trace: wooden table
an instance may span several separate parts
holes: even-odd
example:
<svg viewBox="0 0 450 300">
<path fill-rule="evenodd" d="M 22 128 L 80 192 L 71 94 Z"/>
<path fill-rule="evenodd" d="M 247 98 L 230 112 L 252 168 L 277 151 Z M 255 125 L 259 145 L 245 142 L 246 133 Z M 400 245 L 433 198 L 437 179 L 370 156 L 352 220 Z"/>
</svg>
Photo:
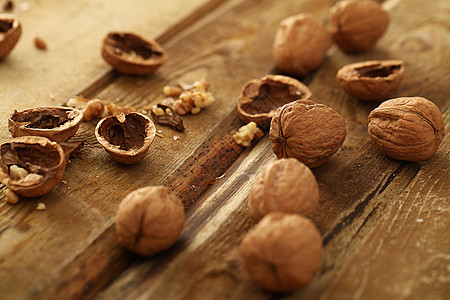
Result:
<svg viewBox="0 0 450 300">
<path fill-rule="evenodd" d="M 389 0 L 383 4 L 391 16 L 390 28 L 374 49 L 365 53 L 348 55 L 335 48 L 317 71 L 300 79 L 309 85 L 315 101 L 329 105 L 345 117 L 348 134 L 343 146 L 327 163 L 313 170 L 320 186 L 320 204 L 311 217 L 323 234 L 324 252 L 319 270 L 308 286 L 292 294 L 277 295 L 264 292 L 252 283 L 242 267 L 238 246 L 246 232 L 255 225 L 247 214 L 247 197 L 253 178 L 265 164 L 275 159 L 267 133 L 255 146 L 246 149 L 234 143 L 232 135 L 242 124 L 236 110 L 236 100 L 243 85 L 250 80 L 277 71 L 272 60 L 271 45 L 279 20 L 296 13 L 309 12 L 325 21 L 333 1 L 317 0 L 173 0 L 169 1 L 119 0 L 75 1 L 37 0 L 16 2 L 15 12 L 22 22 L 23 34 L 17 46 L 9 56 L 0 62 L 0 139 L 10 139 L 6 120 L 13 110 L 45 105 L 59 105 L 75 94 L 139 108 L 160 101 L 162 86 L 182 80 L 189 82 L 206 77 L 217 102 L 199 114 L 183 117 L 187 131 L 181 134 L 159 125 L 163 137 L 156 138 L 147 157 L 137 165 L 125 166 L 113 161 L 94 138 L 94 122 L 84 123 L 73 140 L 85 140 L 83 159 L 71 159 L 62 182 L 50 193 L 37 199 L 24 199 L 12 206 L 0 198 L 0 299 L 272 299 L 448 299 L 450 292 L 450 163 L 450 133 L 446 136 L 434 157 L 426 162 L 412 163 L 393 160 L 374 147 L 367 133 L 367 116 L 380 102 L 361 102 L 345 94 L 335 80 L 336 71 L 345 64 L 372 59 L 404 59 L 406 72 L 401 86 L 392 96 L 422 96 L 436 102 L 450 131 L 450 2 L 446 0 L 421 1 Z M 185 228 L 178 242 L 169 250 L 150 258 L 141 258 L 127 251 L 117 243 L 114 227 L 117 206 L 126 194 L 139 187 L 161 184 L 167 186 L 182 197 L 187 213 Z M 170 57 L 167 63 L 153 75 L 142 77 L 126 76 L 113 72 L 100 56 L 100 45 L 103 37 L 111 30 L 133 31 L 160 41 Z M 43 51 L 34 48 L 33 39 L 37 35 L 47 42 L 49 50 Z M 38 202 L 46 203 L 46 211 L 36 211 Z"/>
</svg>

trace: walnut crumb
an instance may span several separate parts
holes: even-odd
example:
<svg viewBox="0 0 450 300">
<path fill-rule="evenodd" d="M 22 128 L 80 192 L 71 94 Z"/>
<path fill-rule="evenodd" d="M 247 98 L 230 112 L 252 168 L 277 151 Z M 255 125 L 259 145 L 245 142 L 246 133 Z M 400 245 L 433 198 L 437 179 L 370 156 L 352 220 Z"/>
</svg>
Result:
<svg viewBox="0 0 450 300">
<path fill-rule="evenodd" d="M 15 204 L 19 201 L 19 197 L 13 191 L 8 188 L 4 190 L 4 192 L 6 200 L 7 203 L 11 204 Z"/>
<path fill-rule="evenodd" d="M 37 208 L 36 206 L 36 210 L 41 211 L 46 210 L 46 205 L 43 203 L 38 203 Z"/>
<path fill-rule="evenodd" d="M 233 136 L 233 138 L 236 142 L 238 144 L 243 146 L 248 147 L 250 146 L 253 139 L 258 139 L 262 137 L 263 136 L 263 132 L 258 128 L 255 122 L 251 122 L 246 125 L 241 127 Z"/>
<path fill-rule="evenodd" d="M 34 44 L 37 49 L 42 50 L 46 50 L 48 49 L 47 44 L 44 40 L 38 37 L 35 37 L 34 40 Z"/>
</svg>

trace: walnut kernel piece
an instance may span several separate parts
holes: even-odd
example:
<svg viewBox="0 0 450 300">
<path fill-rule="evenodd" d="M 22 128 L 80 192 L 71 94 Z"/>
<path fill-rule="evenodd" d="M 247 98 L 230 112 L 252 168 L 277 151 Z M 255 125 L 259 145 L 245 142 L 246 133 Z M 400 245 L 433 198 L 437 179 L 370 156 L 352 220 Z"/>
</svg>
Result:
<svg viewBox="0 0 450 300">
<path fill-rule="evenodd" d="M 157 124 L 167 125 L 171 127 L 175 130 L 182 132 L 184 132 L 185 128 L 184 127 L 183 121 L 173 109 L 169 106 L 160 103 L 158 104 L 153 106 L 150 111 L 152 116 L 153 121 Z"/>
<path fill-rule="evenodd" d="M 0 161 L 0 178 L 1 182 L 15 193 L 27 197 L 35 197 L 44 195 L 51 191 L 62 179 L 65 170 L 66 162 L 64 151 L 59 144 L 44 137 L 32 136 L 24 136 L 11 139 L 0 144 L 0 151 L 1 156 Z"/>
<path fill-rule="evenodd" d="M 184 115 L 190 112 L 192 114 L 196 114 L 200 112 L 202 108 L 205 108 L 211 105 L 215 102 L 215 98 L 208 90 L 210 85 L 208 81 L 202 80 L 194 82 L 193 86 L 190 86 L 183 92 L 179 95 L 178 99 L 174 102 L 173 106 L 173 110 L 179 115 Z"/>
<path fill-rule="evenodd" d="M 322 238 L 320 233 L 314 224 L 307 218 L 300 215 L 272 212 L 265 216 L 244 238 L 240 247 L 243 265 L 253 281 L 266 290 L 276 292 L 290 292 L 298 289 L 308 284 L 314 274 L 317 270 L 319 266 L 323 249 L 322 244 Z"/>
<path fill-rule="evenodd" d="M 178 97 L 183 91 L 183 89 L 179 87 L 175 86 L 168 85 L 163 87 L 163 94 L 167 97 Z"/>
<path fill-rule="evenodd" d="M 83 111 L 83 121 L 90 121 L 96 118 L 102 118 L 109 115 L 119 115 L 117 114 L 133 112 L 136 110 L 130 106 L 121 106 L 114 104 L 107 104 L 99 99 L 95 99 L 91 100 L 84 98 L 80 96 L 76 96 L 71 98 L 67 102 L 67 106 L 80 109 Z"/>
<path fill-rule="evenodd" d="M 337 73 L 336 77 L 345 92 L 352 96 L 362 100 L 380 100 L 384 99 L 393 91 L 398 88 L 403 77 L 404 69 L 404 63 L 400 60 L 378 60 L 376 61 L 369 61 L 351 64 L 342 67 Z"/>
<path fill-rule="evenodd" d="M 366 51 L 372 48 L 385 32 L 389 23 L 389 15 L 378 2 L 367 0 L 346 0 L 337 2 L 330 10 L 328 29 L 334 40 L 339 47 L 345 51 Z"/>
<path fill-rule="evenodd" d="M 324 60 L 328 50 L 332 45 L 331 38 L 326 28 L 319 20 L 309 13 L 303 13 L 293 16 L 291 16 L 281 21 L 273 43 L 273 49 L 274 59 L 278 68 L 284 72 L 294 75 L 302 76 L 307 74 L 318 67 Z"/>
<path fill-rule="evenodd" d="M 368 131 L 373 143 L 382 151 L 387 155 L 395 159 L 410 161 L 421 161 L 429 159 L 433 156 L 444 137 L 445 133 L 445 126 L 443 118 L 438 108 L 433 102 L 421 97 L 403 97 L 385 101 L 377 108 L 372 111 L 369 115 Z"/>
<path fill-rule="evenodd" d="M 272 144 L 272 149 L 278 158 L 284 158 L 293 157 L 311 168 L 319 166 L 326 162 L 342 145 L 346 136 L 346 126 L 344 118 L 337 112 L 331 108 L 323 104 L 319 104 L 310 100 L 299 100 L 287 104 L 277 109 L 272 119 L 269 134 Z"/>
<path fill-rule="evenodd" d="M 296 79 L 287 76 L 279 75 L 267 75 L 259 79 L 252 80 L 245 84 L 241 92 L 241 94 L 237 102 L 237 106 L 238 112 L 242 120 L 246 123 L 254 122 L 261 127 L 265 127 L 269 126 L 272 117 L 278 107 L 290 102 L 301 99 L 307 99 L 312 95 L 308 87 Z"/>
<path fill-rule="evenodd" d="M 251 122 L 246 125 L 242 126 L 233 136 L 233 138 L 237 144 L 238 144 L 245 147 L 249 147 L 254 139 L 258 139 L 262 137 L 264 134 L 257 126 L 256 122 Z"/>
<path fill-rule="evenodd" d="M 42 136 L 57 142 L 66 141 L 77 132 L 83 116 L 81 110 L 74 108 L 51 106 L 47 107 L 40 107 L 28 109 L 21 111 L 15 111 L 10 117 L 8 121 L 9 130 L 13 137 L 26 136 Z"/>
<path fill-rule="evenodd" d="M 250 215 L 256 222 L 270 212 L 277 211 L 300 214 L 306 216 L 310 215 L 318 205 L 319 197 L 319 190 L 317 182 L 314 175 L 308 167 L 294 158 L 289 158 L 285 159 L 280 159 L 270 163 L 263 167 L 254 180 L 249 194 L 248 207 Z"/>
<path fill-rule="evenodd" d="M 18 195 L 15 194 L 11 189 L 7 188 L 4 191 L 6 202 L 10 204 L 14 204 L 18 203 L 19 199 Z"/>
<path fill-rule="evenodd" d="M 140 113 L 132 112 L 133 113 L 122 114 L 106 117 L 99 121 L 95 129 L 95 133 L 96 137 L 99 142 L 111 156 L 114 159 L 124 164 L 133 164 L 138 162 L 144 158 L 147 154 L 150 146 L 156 134 L 156 129 L 152 121 L 146 116 Z"/>
<path fill-rule="evenodd" d="M 37 49 L 42 50 L 47 50 L 48 46 L 47 48 L 47 43 L 42 39 L 38 37 L 35 37 L 34 40 L 34 44 Z"/>
<path fill-rule="evenodd" d="M 12 14 L 0 13 L 0 59 L 4 58 L 10 53 L 17 43 L 22 33 L 20 21 L 16 16 Z"/>
<path fill-rule="evenodd" d="M 160 186 L 150 186 L 135 190 L 126 196 L 120 204 L 116 218 L 116 230 L 119 242 L 121 244 L 130 250 L 142 256 L 150 256 L 169 248 L 176 242 L 182 231 L 185 219 L 185 213 L 181 202 L 178 196 L 170 192 L 166 187 Z"/>
<path fill-rule="evenodd" d="M 136 34 L 128 32 L 111 32 L 103 39 L 102 53 L 102 57 L 115 69 L 121 73 L 135 75 L 146 75 L 154 72 L 167 60 L 167 56 L 164 50 L 160 44 L 153 40 L 148 39 Z"/>
<path fill-rule="evenodd" d="M 46 205 L 44 203 L 40 202 L 39 202 L 36 208 L 36 210 L 41 211 L 47 210 L 46 209 Z"/>
</svg>

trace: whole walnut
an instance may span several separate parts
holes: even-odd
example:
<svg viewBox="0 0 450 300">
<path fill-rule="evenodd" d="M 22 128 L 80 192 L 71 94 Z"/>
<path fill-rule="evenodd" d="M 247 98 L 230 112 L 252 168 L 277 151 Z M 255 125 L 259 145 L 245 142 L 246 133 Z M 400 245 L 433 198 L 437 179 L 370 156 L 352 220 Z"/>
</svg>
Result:
<svg viewBox="0 0 450 300">
<path fill-rule="evenodd" d="M 366 51 L 372 48 L 385 32 L 389 24 L 389 15 L 381 6 L 378 2 L 370 0 L 347 0 L 337 2 L 330 10 L 328 29 L 333 39 L 338 46 L 345 51 Z"/>
<path fill-rule="evenodd" d="M 324 25 L 312 15 L 307 13 L 303 13 L 286 18 L 281 21 L 273 43 L 273 51 L 274 59 L 278 68 L 284 72 L 290 74 L 302 76 L 317 68 L 325 59 L 327 51 L 332 46 L 332 41 L 328 32 Z"/>
<path fill-rule="evenodd" d="M 296 290 L 308 284 L 314 274 L 319 266 L 323 249 L 322 244 L 322 238 L 320 233 L 314 224 L 307 218 L 300 215 L 277 212 L 272 212 L 265 216 L 244 238 L 240 247 L 243 265 L 253 281 L 259 285 L 265 290 L 277 292 L 288 292 Z"/>
<path fill-rule="evenodd" d="M 250 215 L 254 220 L 259 220 L 267 214 L 273 211 L 279 211 L 289 213 L 295 213 L 307 216 L 313 212 L 317 205 L 319 198 L 319 190 L 317 182 L 314 175 L 308 167 L 294 158 L 283 158 L 272 162 L 263 167 L 254 180 L 249 194 L 248 207 Z"/>
<path fill-rule="evenodd" d="M 160 186 L 150 186 L 135 190 L 126 196 L 120 204 L 116 218 L 116 230 L 119 242 L 121 244 L 130 250 L 142 256 L 150 256 L 155 254 L 172 246 L 180 236 L 184 225 L 185 217 L 184 209 L 178 196 L 170 192 L 166 187 Z"/>
<path fill-rule="evenodd" d="M 438 108 L 433 102 L 421 97 L 403 97 L 385 101 L 377 108 L 372 111 L 369 115 L 368 131 L 373 142 L 379 149 L 392 158 L 400 160 L 413 161 L 422 161 L 431 158 L 437 150 L 445 134 L 445 126 L 443 118 Z"/>
<path fill-rule="evenodd" d="M 299 100 L 287 104 L 277 109 L 272 119 L 269 134 L 272 144 L 273 152 L 280 158 L 285 158 L 290 157 L 295 158 L 306 165 L 311 168 L 319 166 L 324 163 L 340 148 L 344 141 L 346 136 L 346 126 L 344 118 L 337 112 L 331 108 L 323 104 L 319 104 L 311 100 Z"/>
</svg>

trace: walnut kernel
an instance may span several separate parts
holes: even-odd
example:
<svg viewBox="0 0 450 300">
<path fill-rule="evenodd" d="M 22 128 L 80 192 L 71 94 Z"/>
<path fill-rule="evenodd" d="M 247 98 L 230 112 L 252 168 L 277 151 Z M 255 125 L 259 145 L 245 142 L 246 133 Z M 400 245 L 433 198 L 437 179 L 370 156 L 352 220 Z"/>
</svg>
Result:
<svg viewBox="0 0 450 300">
<path fill-rule="evenodd" d="M 14 204 L 18 203 L 19 199 L 18 195 L 15 194 L 11 189 L 7 188 L 6 188 L 4 192 L 6 200 L 6 202 L 10 204 Z"/>
<path fill-rule="evenodd" d="M 245 147 L 249 147 L 251 144 L 252 140 L 261 138 L 264 134 L 257 126 L 258 125 L 254 122 L 250 122 L 250 123 L 239 128 L 239 129 L 233 136 L 233 138 L 237 144 L 241 145 Z"/>
</svg>

